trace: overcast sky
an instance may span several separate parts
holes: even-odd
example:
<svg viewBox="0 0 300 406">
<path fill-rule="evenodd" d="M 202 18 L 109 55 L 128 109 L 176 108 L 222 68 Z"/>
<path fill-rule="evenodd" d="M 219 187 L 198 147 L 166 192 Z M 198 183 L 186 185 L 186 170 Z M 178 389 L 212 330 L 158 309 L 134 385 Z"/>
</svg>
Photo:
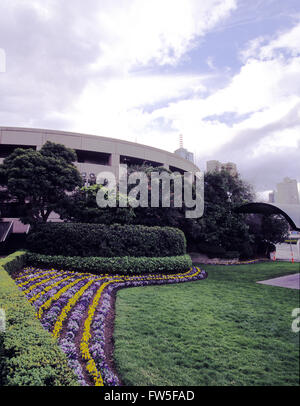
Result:
<svg viewBox="0 0 300 406">
<path fill-rule="evenodd" d="M 0 0 L 0 72 L 6 59 L 6 71 L 0 74 L 0 125 L 30 127 L 75 131 L 129 140 L 172 151 L 179 147 L 179 133 L 183 134 L 185 147 L 194 152 L 198 166 L 204 170 L 207 159 L 236 162 L 243 178 L 254 184 L 257 191 L 271 190 L 284 176 L 300 179 L 300 0 L 14 0 Z"/>
</svg>

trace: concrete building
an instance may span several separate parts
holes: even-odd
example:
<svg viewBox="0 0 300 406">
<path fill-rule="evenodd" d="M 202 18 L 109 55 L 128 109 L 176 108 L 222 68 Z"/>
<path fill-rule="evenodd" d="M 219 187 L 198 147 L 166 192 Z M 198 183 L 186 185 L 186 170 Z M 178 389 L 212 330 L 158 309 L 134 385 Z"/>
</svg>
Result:
<svg viewBox="0 0 300 406">
<path fill-rule="evenodd" d="M 220 162 L 216 160 L 211 160 L 206 162 L 206 168 L 207 172 L 220 172 L 223 170 L 227 172 L 231 175 L 233 176 L 237 176 L 237 168 L 236 164 L 231 162 L 223 163 Z"/>
<path fill-rule="evenodd" d="M 187 160 L 184 156 L 168 152 L 163 150 L 148 146 L 131 142 L 99 136 L 82 134 L 70 132 L 38 129 L 17 128 L 7 127 L 0 127 L 0 163 L 17 147 L 39 149 L 47 141 L 63 144 L 67 147 L 74 149 L 77 154 L 78 160 L 75 164 L 80 172 L 87 175 L 93 174 L 97 175 L 101 171 L 112 171 L 117 175 L 119 164 L 125 164 L 130 165 L 148 163 L 154 166 L 163 166 L 180 172 L 189 171 L 199 171 L 199 169 L 191 160 Z"/>
<path fill-rule="evenodd" d="M 192 160 L 181 155 L 172 153 L 156 148 L 140 144 L 111 138 L 70 132 L 41 129 L 20 128 L 10 127 L 0 127 L 0 164 L 11 153 L 18 147 L 39 150 L 43 144 L 49 141 L 62 144 L 76 151 L 78 159 L 75 164 L 82 175 L 87 181 L 95 182 L 98 173 L 106 171 L 112 172 L 118 177 L 120 164 L 134 165 L 149 164 L 156 166 L 163 166 L 173 171 L 177 171 L 181 173 L 187 171 L 194 172 L 198 172 L 199 168 L 194 164 Z M 24 232 L 24 226 L 19 222 L 14 221 L 13 232 Z M 8 218 L 7 221 L 14 220 Z M 4 230 L 3 235 L 7 232 Z"/>
<path fill-rule="evenodd" d="M 294 204 L 299 205 L 300 201 L 297 180 L 295 179 L 291 179 L 287 177 L 283 179 L 283 181 L 277 184 L 277 190 L 272 193 L 269 194 L 269 203 L 288 204 Z"/>
<path fill-rule="evenodd" d="M 182 158 L 187 160 L 193 163 L 194 163 L 194 154 L 186 149 L 182 147 L 178 149 L 174 152 L 174 153 Z"/>
<path fill-rule="evenodd" d="M 272 192 L 270 192 L 269 195 L 269 201 L 268 199 L 269 203 L 275 203 L 275 195 L 274 191 Z"/>
</svg>

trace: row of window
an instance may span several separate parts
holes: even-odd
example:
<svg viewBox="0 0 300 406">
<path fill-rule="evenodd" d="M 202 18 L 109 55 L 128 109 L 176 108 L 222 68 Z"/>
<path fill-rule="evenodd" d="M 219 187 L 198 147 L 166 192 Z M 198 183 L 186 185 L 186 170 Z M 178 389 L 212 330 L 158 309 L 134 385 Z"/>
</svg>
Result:
<svg viewBox="0 0 300 406">
<path fill-rule="evenodd" d="M 80 163 L 93 164 L 97 165 L 110 166 L 111 164 L 111 154 L 102 152 L 81 150 L 76 149 L 77 158 L 77 162 Z M 131 166 L 150 165 L 154 167 L 163 166 L 163 164 L 158 162 L 146 160 L 139 158 L 132 157 L 121 155 L 120 158 L 120 164 L 125 164 Z M 11 154 L 16 148 L 31 149 L 36 150 L 36 146 L 20 145 L 0 144 L 0 158 L 5 158 Z M 183 173 L 184 171 L 178 168 L 170 167 L 170 171 L 177 171 Z M 89 175 L 94 175 L 93 173 Z"/>
</svg>

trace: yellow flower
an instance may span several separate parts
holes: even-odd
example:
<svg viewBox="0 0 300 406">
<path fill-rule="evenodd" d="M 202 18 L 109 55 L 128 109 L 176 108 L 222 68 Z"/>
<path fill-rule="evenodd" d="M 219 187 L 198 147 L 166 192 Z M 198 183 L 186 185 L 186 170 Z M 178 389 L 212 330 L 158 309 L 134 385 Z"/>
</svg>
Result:
<svg viewBox="0 0 300 406">
<path fill-rule="evenodd" d="M 81 278 L 75 280 L 61 289 L 54 295 L 48 299 L 45 303 L 41 305 L 36 314 L 36 316 L 39 320 L 42 317 L 43 311 L 49 308 L 52 302 L 56 300 L 64 293 L 69 289 L 82 280 L 88 278 L 88 276 Z"/>
<path fill-rule="evenodd" d="M 97 278 L 99 279 L 94 279 L 90 280 L 82 287 L 75 294 L 68 302 L 64 308 L 63 307 L 62 311 L 55 324 L 52 334 L 55 338 L 58 338 L 63 322 L 67 316 L 68 313 L 82 295 L 96 280 L 100 280 L 104 278 Z"/>
<path fill-rule="evenodd" d="M 37 294 L 29 299 L 30 304 L 31 303 L 35 301 L 41 296 L 48 292 L 50 290 L 59 285 L 63 282 L 65 281 L 73 278 L 73 276 L 69 276 L 52 284 L 48 286 L 42 291 Z"/>
</svg>

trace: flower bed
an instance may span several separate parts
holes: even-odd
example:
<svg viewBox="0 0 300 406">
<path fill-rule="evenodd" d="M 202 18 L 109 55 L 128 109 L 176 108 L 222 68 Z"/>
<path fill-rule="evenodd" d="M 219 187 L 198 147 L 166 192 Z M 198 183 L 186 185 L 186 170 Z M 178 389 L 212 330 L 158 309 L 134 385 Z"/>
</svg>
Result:
<svg viewBox="0 0 300 406">
<path fill-rule="evenodd" d="M 69 366 L 74 370 L 81 385 L 111 386 L 120 384 L 119 379 L 113 371 L 106 347 L 109 339 L 106 332 L 107 321 L 112 309 L 112 298 L 115 291 L 122 288 L 158 284 L 178 283 L 203 279 L 207 277 L 207 273 L 194 266 L 187 272 L 167 275 L 159 274 L 148 274 L 131 276 L 117 275 L 97 275 L 86 273 L 79 273 L 60 271 L 53 269 L 47 270 L 30 267 L 15 275 L 15 282 L 35 308 L 36 316 L 41 322 L 44 328 L 50 332 L 57 339 L 60 346 L 67 357 Z"/>
<path fill-rule="evenodd" d="M 0 333 L 0 386 L 71 386 L 78 385 L 78 379 L 69 366 L 67 358 L 50 334 L 43 328 L 41 324 L 34 316 L 34 309 L 9 275 L 15 274 L 25 266 L 25 252 L 17 252 L 5 258 L 2 258 L 0 262 L 0 306 L 5 313 L 5 320 L 4 331 Z"/>
</svg>

